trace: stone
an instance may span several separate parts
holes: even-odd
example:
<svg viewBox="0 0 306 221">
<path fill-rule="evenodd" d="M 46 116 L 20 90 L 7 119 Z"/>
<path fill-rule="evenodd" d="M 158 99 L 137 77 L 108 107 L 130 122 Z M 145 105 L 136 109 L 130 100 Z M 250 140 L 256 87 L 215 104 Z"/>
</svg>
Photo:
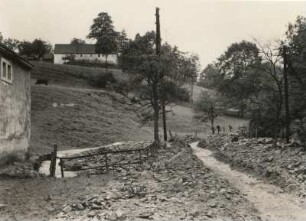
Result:
<svg viewBox="0 0 306 221">
<path fill-rule="evenodd" d="M 107 214 L 105 218 L 108 220 L 114 221 L 119 219 L 116 218 L 118 218 L 115 212 L 109 212 L 111 213 Z"/>
<path fill-rule="evenodd" d="M 274 140 L 273 138 L 266 138 L 265 140 L 265 144 L 272 144 Z"/>
<path fill-rule="evenodd" d="M 151 211 L 143 211 L 145 212 L 141 212 L 140 215 L 139 213 L 137 217 L 144 219 L 151 219 L 149 218 L 155 214 Z"/>
<path fill-rule="evenodd" d="M 71 206 L 68 205 L 64 207 L 63 212 L 67 213 L 71 211 L 72 211 L 72 210 Z"/>
<path fill-rule="evenodd" d="M 228 191 L 226 189 L 222 188 L 221 188 L 219 192 L 222 194 L 224 194 Z"/>
<path fill-rule="evenodd" d="M 126 213 L 120 209 L 118 209 L 115 213 L 118 219 L 122 219 L 126 218 Z"/>
<path fill-rule="evenodd" d="M 80 203 L 79 202 L 76 206 L 77 209 L 80 210 L 84 210 L 86 208 Z"/>
<path fill-rule="evenodd" d="M 208 205 L 209 206 L 212 208 L 213 208 L 217 207 L 217 203 L 215 201 L 211 201 Z"/>
<path fill-rule="evenodd" d="M 91 212 L 87 213 L 87 216 L 91 218 L 97 215 L 96 214 L 94 211 L 89 211 Z"/>
<path fill-rule="evenodd" d="M 238 136 L 234 136 L 231 140 L 231 142 L 238 142 L 239 139 Z"/>
<path fill-rule="evenodd" d="M 0 210 L 6 208 L 8 206 L 5 204 L 0 204 Z"/>
<path fill-rule="evenodd" d="M 91 209 L 93 210 L 97 210 L 101 209 L 101 206 L 98 205 L 94 203 L 91 205 Z"/>
<path fill-rule="evenodd" d="M 271 157 L 268 157 L 267 161 L 268 159 L 268 162 L 274 161 L 272 160 L 274 159 L 273 156 L 269 156 Z"/>
</svg>

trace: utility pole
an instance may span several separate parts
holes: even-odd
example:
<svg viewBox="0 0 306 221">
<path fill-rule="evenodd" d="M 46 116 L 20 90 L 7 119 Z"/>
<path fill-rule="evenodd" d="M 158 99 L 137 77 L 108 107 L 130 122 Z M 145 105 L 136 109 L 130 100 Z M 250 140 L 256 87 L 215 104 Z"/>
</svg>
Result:
<svg viewBox="0 0 306 221">
<path fill-rule="evenodd" d="M 162 110 L 163 131 L 164 135 L 164 141 L 167 141 L 167 131 L 166 118 L 166 114 L 165 93 L 166 92 L 165 89 L 164 85 L 163 76 L 159 76 L 162 84 L 161 104 Z M 160 21 L 159 8 L 156 8 L 156 54 L 158 58 L 159 62 L 160 61 L 161 45 L 161 40 L 160 25 Z M 163 73 L 158 73 L 161 74 Z"/>
<path fill-rule="evenodd" d="M 289 143 L 290 124 L 290 120 L 289 105 L 288 84 L 287 67 L 288 63 L 286 50 L 286 46 L 283 46 L 283 52 L 284 70 L 284 86 L 285 104 L 285 108 L 286 126 L 286 143 Z"/>
<path fill-rule="evenodd" d="M 151 76 L 152 86 L 151 84 L 152 90 L 152 101 L 154 112 L 154 140 L 155 142 L 159 143 L 159 98 L 158 85 L 161 79 L 160 78 L 160 73 L 156 70 L 152 70 Z M 161 43 L 160 34 L 160 29 L 159 14 L 159 10 L 160 9 L 156 8 L 156 15 L 155 13 L 156 19 L 156 49 L 157 61 L 159 61 L 160 53 L 160 41 Z"/>
<path fill-rule="evenodd" d="M 160 21 L 159 8 L 156 8 L 156 15 L 155 13 L 156 17 L 156 55 L 159 56 L 160 56 L 161 42 L 160 26 Z"/>
</svg>

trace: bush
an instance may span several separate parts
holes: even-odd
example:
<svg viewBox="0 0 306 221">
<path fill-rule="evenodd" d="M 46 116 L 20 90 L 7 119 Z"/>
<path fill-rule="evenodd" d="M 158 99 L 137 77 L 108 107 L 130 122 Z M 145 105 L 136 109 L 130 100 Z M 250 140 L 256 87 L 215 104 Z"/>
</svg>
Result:
<svg viewBox="0 0 306 221">
<path fill-rule="evenodd" d="M 104 63 L 96 61 L 82 60 L 77 60 L 79 61 L 73 60 L 69 60 L 63 64 L 72 65 L 73 65 L 89 67 L 93 67 L 108 68 L 117 68 L 118 66 L 118 65 L 111 63 Z"/>
<path fill-rule="evenodd" d="M 114 77 L 112 73 L 113 72 L 107 72 L 105 73 L 93 75 L 88 75 L 87 80 L 88 78 L 88 83 L 92 86 L 98 88 L 106 88 L 111 84 L 117 83 L 117 81 Z"/>
<path fill-rule="evenodd" d="M 173 82 L 167 82 L 165 86 L 166 94 L 167 99 L 165 100 L 172 101 L 189 101 L 190 97 L 190 95 L 187 89 L 179 86 Z"/>
</svg>

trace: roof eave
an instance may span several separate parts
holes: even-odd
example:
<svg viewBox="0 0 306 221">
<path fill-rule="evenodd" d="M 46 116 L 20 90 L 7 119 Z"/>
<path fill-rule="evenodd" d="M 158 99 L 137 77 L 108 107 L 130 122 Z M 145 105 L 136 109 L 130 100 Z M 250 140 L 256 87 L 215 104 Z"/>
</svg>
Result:
<svg viewBox="0 0 306 221">
<path fill-rule="evenodd" d="M 14 61 L 15 61 L 25 68 L 25 69 L 30 70 L 35 67 L 33 66 L 35 65 L 33 65 L 26 60 L 10 49 L 4 45 L 0 43 L 0 50 L 4 55 L 6 57 Z"/>
</svg>

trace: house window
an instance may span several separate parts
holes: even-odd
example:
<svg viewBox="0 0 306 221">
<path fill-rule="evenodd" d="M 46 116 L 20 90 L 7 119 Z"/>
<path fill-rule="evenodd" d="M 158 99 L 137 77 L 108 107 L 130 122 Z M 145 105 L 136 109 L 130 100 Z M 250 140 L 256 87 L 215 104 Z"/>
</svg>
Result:
<svg viewBox="0 0 306 221">
<path fill-rule="evenodd" d="M 100 58 L 100 54 L 98 54 L 99 59 Z"/>
<path fill-rule="evenodd" d="M 12 83 L 13 79 L 13 71 L 12 64 L 7 60 L 3 58 L 1 60 L 1 71 L 0 69 L 1 80 L 2 80 L 8 83 Z"/>
<path fill-rule="evenodd" d="M 92 54 L 90 54 L 90 57 L 92 57 Z"/>
<path fill-rule="evenodd" d="M 83 57 L 83 54 L 80 54 L 80 57 Z"/>
</svg>

